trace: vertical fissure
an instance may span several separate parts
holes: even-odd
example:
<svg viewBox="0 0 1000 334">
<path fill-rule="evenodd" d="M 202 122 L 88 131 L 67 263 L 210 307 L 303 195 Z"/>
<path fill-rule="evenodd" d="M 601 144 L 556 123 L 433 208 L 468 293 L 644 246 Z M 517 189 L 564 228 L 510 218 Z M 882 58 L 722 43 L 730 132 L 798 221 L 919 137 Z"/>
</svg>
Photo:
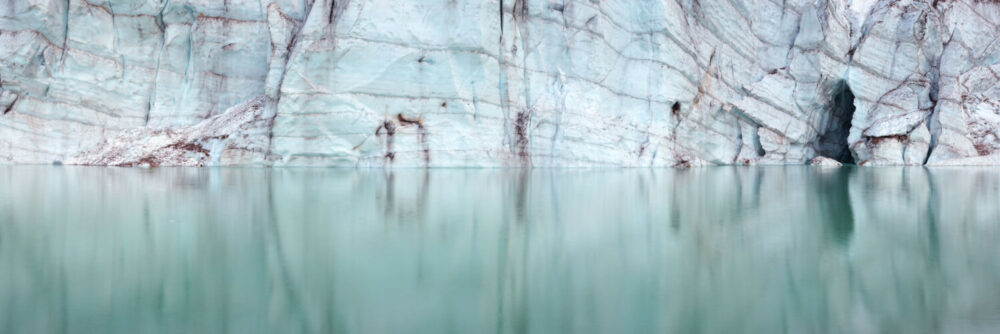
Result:
<svg viewBox="0 0 1000 334">
<path fill-rule="evenodd" d="M 162 55 L 165 48 L 165 43 L 166 25 L 164 21 L 163 16 L 167 8 L 170 4 L 170 0 L 165 0 L 155 18 L 155 22 L 159 30 L 159 45 L 160 47 L 157 55 L 156 64 L 152 81 L 152 85 L 150 93 L 147 97 L 146 113 L 144 119 L 144 126 L 148 126 L 152 107 L 156 100 L 158 79 L 162 60 Z M 124 60 L 122 65 L 124 68 Z"/>
<path fill-rule="evenodd" d="M 498 64 L 499 70 L 498 81 L 498 85 L 500 100 L 500 106 L 504 119 L 505 144 L 509 145 L 509 149 L 513 152 L 515 149 L 515 141 L 511 139 L 512 125 L 510 114 L 509 97 L 509 93 L 507 85 L 507 74 L 505 50 L 505 44 L 504 5 L 504 0 L 499 1 L 499 10 L 500 32 L 498 47 Z"/>
<path fill-rule="evenodd" d="M 69 28 L 69 13 L 71 4 L 70 0 L 66 0 L 65 4 L 66 8 L 64 9 L 63 16 L 63 21 L 64 25 L 63 30 L 63 39 L 61 47 L 60 67 L 64 64 L 67 48 Z"/>
<path fill-rule="evenodd" d="M 926 165 L 928 162 L 937 145 L 940 134 L 940 128 L 939 124 L 935 124 L 937 114 L 936 112 L 938 100 L 938 78 L 934 78 L 931 85 L 929 97 L 931 104 L 929 112 L 925 120 L 925 125 L 930 135 L 930 139 L 928 145 L 928 149 L 921 165 Z"/>
<path fill-rule="evenodd" d="M 929 99 L 931 103 L 928 114 L 925 121 L 925 125 L 930 135 L 930 140 L 927 152 L 922 164 L 926 165 L 937 146 L 941 131 L 939 122 L 938 118 L 937 107 L 939 99 L 941 80 L 941 76 L 940 71 L 942 54 L 938 54 L 932 61 L 933 61 L 929 75 L 930 79 Z M 947 40 L 943 41 L 942 50 L 946 49 L 954 36 L 953 32 Z M 937 1 L 934 1 L 934 6 L 936 9 Z"/>
<path fill-rule="evenodd" d="M 299 37 L 303 28 L 306 24 L 315 4 L 315 0 L 308 2 L 301 22 L 296 20 L 288 45 L 285 46 L 286 51 L 282 60 L 282 68 L 278 82 L 275 88 L 273 100 L 270 96 L 267 102 L 266 111 L 268 118 L 268 140 L 266 153 L 269 157 L 274 155 L 272 151 L 274 135 L 274 123 L 277 117 L 278 105 L 282 96 L 281 91 L 288 69 L 288 67 L 292 60 L 294 51 L 299 41 Z M 333 24 L 336 3 L 334 1 L 330 7 L 329 20 L 328 24 Z"/>
<path fill-rule="evenodd" d="M 512 15 L 518 31 L 521 43 L 522 71 L 524 98 L 524 109 L 517 114 L 517 118 L 515 124 L 517 155 L 521 161 L 522 165 L 531 166 L 531 158 L 529 150 L 531 119 L 533 111 L 531 92 L 531 84 L 530 75 L 528 67 L 528 54 L 529 52 L 528 31 L 525 26 L 527 24 L 528 14 L 527 0 L 515 0 Z"/>
</svg>

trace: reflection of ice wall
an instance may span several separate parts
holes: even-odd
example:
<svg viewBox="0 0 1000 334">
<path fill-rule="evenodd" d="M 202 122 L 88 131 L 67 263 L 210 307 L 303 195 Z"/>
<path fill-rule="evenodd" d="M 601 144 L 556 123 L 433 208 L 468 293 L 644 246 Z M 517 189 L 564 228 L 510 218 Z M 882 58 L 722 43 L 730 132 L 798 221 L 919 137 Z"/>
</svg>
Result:
<svg viewBox="0 0 1000 334">
<path fill-rule="evenodd" d="M 997 162 L 1000 96 L 995 77 L 1000 52 L 993 40 L 1000 25 L 1000 6 L 993 2 L 904 0 L 674 1 L 562 1 L 518 0 L 464 1 L 313 0 L 247 1 L 69 1 L 32 0 L 0 2 L 0 161 L 48 163 L 76 156 L 81 163 L 99 163 L 109 158 L 92 154 L 123 131 L 144 127 L 153 132 L 192 126 L 258 96 L 267 96 L 267 106 L 250 133 L 233 133 L 220 143 L 192 142 L 184 160 L 201 164 L 457 166 L 672 165 L 805 163 L 817 155 L 851 151 L 839 160 L 870 164 L 980 164 Z M 160 160 L 148 145 L 137 145 L 135 155 Z"/>
<path fill-rule="evenodd" d="M 359 173 L 333 169 L 103 169 L 63 168 L 59 172 L 33 167 L 0 170 L 0 310 L 0 327 L 16 332 L 54 332 L 62 326 L 86 332 L 337 332 L 578 332 L 781 332 L 975 332 L 992 332 L 1000 302 L 999 228 L 997 224 L 1000 175 L 996 170 L 896 169 L 690 169 L 673 172 L 638 170 L 624 172 L 529 170 L 404 170 Z"/>
</svg>

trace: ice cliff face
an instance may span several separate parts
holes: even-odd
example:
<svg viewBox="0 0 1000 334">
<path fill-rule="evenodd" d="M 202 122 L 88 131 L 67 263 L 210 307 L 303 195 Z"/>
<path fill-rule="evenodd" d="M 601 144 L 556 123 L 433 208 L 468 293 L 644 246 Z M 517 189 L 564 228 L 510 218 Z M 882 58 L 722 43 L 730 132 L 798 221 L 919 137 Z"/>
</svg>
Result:
<svg viewBox="0 0 1000 334">
<path fill-rule="evenodd" d="M 132 165 L 539 166 L 683 166 L 713 164 L 804 164 L 819 156 L 866 165 L 905 164 L 1000 164 L 1000 2 L 971 0 L 934 1 L 764 0 L 694 1 L 501 0 L 497 1 L 412 0 L 226 0 L 0 0 L 0 162 Z"/>
</svg>

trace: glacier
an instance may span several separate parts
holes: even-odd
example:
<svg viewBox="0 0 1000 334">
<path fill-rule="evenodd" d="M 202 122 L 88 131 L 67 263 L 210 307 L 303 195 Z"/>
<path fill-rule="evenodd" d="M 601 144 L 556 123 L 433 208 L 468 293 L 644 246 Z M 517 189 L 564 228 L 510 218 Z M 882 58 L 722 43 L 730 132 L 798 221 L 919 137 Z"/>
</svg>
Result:
<svg viewBox="0 0 1000 334">
<path fill-rule="evenodd" d="M 0 0 L 0 163 L 135 166 L 486 166 L 680 166 L 781 164 L 938 165 L 1000 165 L 1000 2 L 973 0 L 710 0 L 493 0 L 471 1 L 449 0 Z"/>
</svg>

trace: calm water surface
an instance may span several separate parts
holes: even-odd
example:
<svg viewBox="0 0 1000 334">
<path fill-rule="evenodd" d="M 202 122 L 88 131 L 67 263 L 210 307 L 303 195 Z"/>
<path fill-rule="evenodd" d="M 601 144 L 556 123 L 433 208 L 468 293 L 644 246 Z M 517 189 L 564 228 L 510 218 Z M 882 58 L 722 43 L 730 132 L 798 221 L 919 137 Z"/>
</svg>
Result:
<svg viewBox="0 0 1000 334">
<path fill-rule="evenodd" d="M 406 170 L 275 169 L 131 169 L 30 166 L 0 168 L 0 333 L 70 333 L 253 333 L 257 332 L 458 333 L 530 332 L 819 333 L 997 333 L 1000 328 L 1000 169 L 849 168 L 819 169 L 800 167 L 597 170 L 584 169 Z"/>
</svg>

